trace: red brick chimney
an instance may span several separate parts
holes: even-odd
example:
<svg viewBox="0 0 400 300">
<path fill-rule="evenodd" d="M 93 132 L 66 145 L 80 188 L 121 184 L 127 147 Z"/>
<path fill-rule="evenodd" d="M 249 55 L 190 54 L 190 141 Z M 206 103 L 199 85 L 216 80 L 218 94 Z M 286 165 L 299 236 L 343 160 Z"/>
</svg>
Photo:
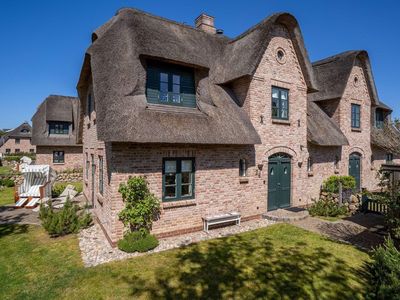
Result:
<svg viewBox="0 0 400 300">
<path fill-rule="evenodd" d="M 214 34 L 216 33 L 216 29 L 214 25 L 214 17 L 202 13 L 202 14 L 195 19 L 195 24 L 196 28 L 200 29 L 208 33 Z"/>
</svg>

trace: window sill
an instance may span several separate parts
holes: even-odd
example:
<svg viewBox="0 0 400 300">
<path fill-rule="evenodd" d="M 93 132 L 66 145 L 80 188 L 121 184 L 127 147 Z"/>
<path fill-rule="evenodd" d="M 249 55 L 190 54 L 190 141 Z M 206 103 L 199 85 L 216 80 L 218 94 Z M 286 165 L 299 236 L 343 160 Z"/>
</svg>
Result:
<svg viewBox="0 0 400 300">
<path fill-rule="evenodd" d="M 194 199 L 191 199 L 187 200 L 180 200 L 165 202 L 162 203 L 162 208 L 165 209 L 177 208 L 182 207 L 195 206 L 196 204 L 196 200 Z"/>
<path fill-rule="evenodd" d="M 239 178 L 239 183 L 241 184 L 248 183 L 249 182 L 249 178 L 244 177 L 240 177 L 242 178 Z"/>
<path fill-rule="evenodd" d="M 163 113 L 175 113 L 180 114 L 178 113 L 189 114 L 193 114 L 201 116 L 206 116 L 196 107 L 188 107 L 175 105 L 165 104 L 157 104 L 147 103 L 146 110 L 151 111 Z"/>
<path fill-rule="evenodd" d="M 352 128 L 351 131 L 354 132 L 362 132 L 362 129 L 360 128 Z"/>
<path fill-rule="evenodd" d="M 311 171 L 308 172 L 308 177 L 313 177 L 314 175 L 315 174 Z"/>
<path fill-rule="evenodd" d="M 65 165 L 65 163 L 53 163 L 53 165 Z"/>
<path fill-rule="evenodd" d="M 292 123 L 288 120 L 274 119 L 272 119 L 272 123 L 275 124 L 286 125 L 290 126 L 291 124 Z"/>
</svg>

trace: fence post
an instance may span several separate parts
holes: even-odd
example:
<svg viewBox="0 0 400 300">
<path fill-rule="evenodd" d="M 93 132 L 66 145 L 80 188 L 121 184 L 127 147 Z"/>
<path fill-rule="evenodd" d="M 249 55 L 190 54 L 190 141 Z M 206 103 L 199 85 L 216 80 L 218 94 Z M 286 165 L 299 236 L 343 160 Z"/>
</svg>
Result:
<svg viewBox="0 0 400 300">
<path fill-rule="evenodd" d="M 339 182 L 339 206 L 342 206 L 343 204 L 343 189 L 342 182 Z"/>
</svg>

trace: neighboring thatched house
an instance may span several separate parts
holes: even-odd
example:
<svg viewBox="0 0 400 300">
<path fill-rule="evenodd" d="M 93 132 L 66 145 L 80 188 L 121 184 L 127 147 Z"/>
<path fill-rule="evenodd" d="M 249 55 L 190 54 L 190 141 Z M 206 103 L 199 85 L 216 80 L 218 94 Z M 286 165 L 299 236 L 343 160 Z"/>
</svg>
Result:
<svg viewBox="0 0 400 300">
<path fill-rule="evenodd" d="M 132 176 L 146 176 L 151 191 L 162 201 L 162 214 L 153 227 L 153 233 L 165 236 L 202 229 L 202 217 L 237 211 L 246 220 L 259 217 L 269 210 L 293 206 L 304 206 L 319 195 L 319 189 L 323 180 L 334 173 L 348 175 L 348 166 L 354 150 L 365 151 L 362 162 L 370 160 L 371 138 L 371 105 L 379 105 L 366 52 L 355 52 L 345 59 L 350 61 L 346 67 L 332 67 L 331 72 L 341 75 L 328 78 L 322 69 L 322 61 L 311 66 L 297 20 L 291 14 L 283 13 L 272 15 L 234 39 L 224 36 L 214 25 L 214 18 L 203 14 L 196 18 L 196 28 L 148 14 L 134 9 L 121 9 L 114 17 L 93 33 L 92 42 L 86 53 L 77 88 L 80 100 L 80 112 L 78 142 L 82 142 L 85 162 L 84 175 L 84 193 L 94 206 L 94 211 L 110 241 L 113 245 L 123 235 L 123 226 L 117 217 L 124 204 L 117 188 Z M 353 95 L 345 89 L 353 79 L 352 71 L 357 70 L 362 92 L 356 98 L 363 107 L 362 128 L 351 128 L 347 102 Z M 361 186 L 369 188 L 377 183 L 365 172 Z M 338 114 L 329 111 L 330 104 L 339 102 L 341 110 Z M 354 112 L 355 123 L 361 117 Z"/>
<path fill-rule="evenodd" d="M 83 164 L 82 145 L 77 143 L 77 137 L 78 107 L 79 103 L 78 98 L 65 96 L 54 95 L 50 95 L 40 104 L 36 112 L 32 118 L 32 143 L 37 146 L 36 164 L 45 164 L 50 165 L 55 171 L 61 171 L 77 169 L 81 169 Z"/>
<path fill-rule="evenodd" d="M 28 122 L 24 122 L 19 126 L 6 132 L 3 136 L 0 137 L 0 153 L 4 154 L 23 153 L 35 153 L 35 146 L 31 145 L 32 129 Z"/>
<path fill-rule="evenodd" d="M 388 142 L 391 135 L 384 133 L 384 129 L 390 120 L 391 109 L 379 100 L 367 51 L 348 51 L 313 63 L 314 73 L 319 92 L 309 94 L 310 101 L 318 105 L 337 125 L 347 138 L 348 143 L 341 147 L 322 152 L 320 148 L 310 144 L 309 150 L 313 163 L 313 172 L 318 181 L 322 182 L 323 178 L 330 174 L 333 160 L 335 164 L 335 171 L 340 174 L 349 174 L 355 177 L 359 188 L 376 189 L 379 182 L 376 171 L 385 163 L 400 163 L 400 135 L 392 136 L 392 143 Z"/>
</svg>

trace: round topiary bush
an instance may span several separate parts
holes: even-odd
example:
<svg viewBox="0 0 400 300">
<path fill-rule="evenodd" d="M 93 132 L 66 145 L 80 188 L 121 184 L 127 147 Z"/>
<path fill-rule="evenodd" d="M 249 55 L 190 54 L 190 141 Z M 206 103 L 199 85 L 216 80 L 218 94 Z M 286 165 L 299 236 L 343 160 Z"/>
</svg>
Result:
<svg viewBox="0 0 400 300">
<path fill-rule="evenodd" d="M 143 235 L 141 232 L 137 231 L 133 232 L 130 232 L 126 234 L 125 234 L 124 238 L 119 241 L 118 242 L 118 248 L 123 251 L 126 252 L 130 253 L 137 252 L 146 252 L 153 249 L 159 245 L 157 238 L 153 235 L 147 233 Z"/>
</svg>

